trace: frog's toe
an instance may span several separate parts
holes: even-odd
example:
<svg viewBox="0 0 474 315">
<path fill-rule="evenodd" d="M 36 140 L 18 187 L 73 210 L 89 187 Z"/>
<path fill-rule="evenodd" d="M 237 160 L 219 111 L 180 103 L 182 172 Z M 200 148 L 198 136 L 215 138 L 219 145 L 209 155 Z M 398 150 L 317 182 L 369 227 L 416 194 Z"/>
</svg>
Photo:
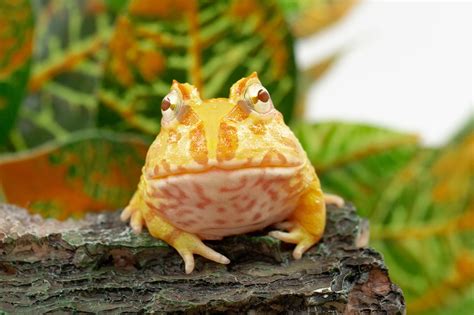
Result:
<svg viewBox="0 0 474 315">
<path fill-rule="evenodd" d="M 314 245 L 313 241 L 308 239 L 307 240 L 303 240 L 298 243 L 293 252 L 293 255 L 294 259 L 298 260 L 301 259 L 303 254 L 310 248 Z"/>
<path fill-rule="evenodd" d="M 295 225 L 294 222 L 288 221 L 282 221 L 284 222 L 277 223 L 273 225 L 276 229 L 280 230 L 284 230 L 288 231 L 292 229 Z"/>
<path fill-rule="evenodd" d="M 143 227 L 144 223 L 144 219 L 142 214 L 141 211 L 135 211 L 131 214 L 130 225 L 131 227 L 134 232 L 134 233 L 138 234 L 142 232 Z"/>
<path fill-rule="evenodd" d="M 272 231 L 273 232 L 269 232 L 269 236 L 273 237 L 287 243 L 297 244 L 299 241 L 299 237 L 296 233 L 292 232 Z"/>
<path fill-rule="evenodd" d="M 122 212 L 120 216 L 121 221 L 125 222 L 128 221 L 131 216 L 133 212 L 132 208 L 129 206 L 127 206 Z"/>
<path fill-rule="evenodd" d="M 324 193 L 324 200 L 326 204 L 335 205 L 339 208 L 343 207 L 345 203 L 344 199 L 337 195 Z"/>
<path fill-rule="evenodd" d="M 194 269 L 195 265 L 193 253 L 189 251 L 182 250 L 178 250 L 178 252 L 182 258 L 185 264 L 185 273 L 188 274 L 192 273 L 192 272 Z"/>
<path fill-rule="evenodd" d="M 195 265 L 194 258 L 193 254 L 197 254 L 202 256 L 217 263 L 226 264 L 230 263 L 230 260 L 226 257 L 208 247 L 203 244 L 201 247 L 196 248 L 194 252 L 187 250 L 177 250 L 180 255 L 183 259 L 185 264 L 185 272 L 189 275 L 194 269 Z"/>
<path fill-rule="evenodd" d="M 284 242 L 295 244 L 297 245 L 293 252 L 293 257 L 296 259 L 301 259 L 302 255 L 310 248 L 319 241 L 320 237 L 313 235 L 307 231 L 301 226 L 295 223 L 294 223 L 292 227 L 289 232 L 275 231 L 270 232 L 269 235 L 280 240 Z"/>
<path fill-rule="evenodd" d="M 173 244 L 173 246 L 178 252 L 183 259 L 185 264 L 185 271 L 187 274 L 191 273 L 194 269 L 195 264 L 193 255 L 197 254 L 215 262 L 223 264 L 229 264 L 230 260 L 226 257 L 207 246 L 196 236 L 188 233 L 183 233 L 176 240 Z"/>
</svg>

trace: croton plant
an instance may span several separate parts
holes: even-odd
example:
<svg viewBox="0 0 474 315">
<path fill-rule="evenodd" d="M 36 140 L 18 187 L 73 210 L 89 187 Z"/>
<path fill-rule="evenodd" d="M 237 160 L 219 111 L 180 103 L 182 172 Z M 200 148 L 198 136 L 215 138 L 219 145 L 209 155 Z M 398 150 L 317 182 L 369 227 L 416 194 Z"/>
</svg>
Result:
<svg viewBox="0 0 474 315">
<path fill-rule="evenodd" d="M 62 219 L 83 216 L 86 212 L 115 210 L 124 206 L 135 189 L 147 149 L 160 127 L 160 103 L 173 79 L 194 84 L 206 98 L 227 95 L 231 84 L 254 71 L 258 72 L 274 101 L 300 140 L 314 165 L 326 191 L 336 193 L 355 204 L 360 214 L 368 218 L 371 226 L 371 245 L 383 253 L 393 281 L 401 286 L 411 314 L 471 314 L 474 304 L 474 121 L 471 116 L 447 144 L 436 148 L 422 146 L 417 136 L 410 133 L 354 122 L 321 121 L 316 123 L 305 120 L 304 109 L 308 106 L 326 106 L 306 101 L 306 92 L 313 82 L 319 79 L 343 53 L 339 52 L 304 70 L 295 66 L 294 41 L 314 34 L 342 18 L 355 4 L 355 0 L 269 0 L 265 1 L 243 0 L 198 1 L 182 0 L 147 1 L 143 0 L 2 0 L 0 4 L 0 201 L 16 204 L 47 217 Z"/>
</svg>

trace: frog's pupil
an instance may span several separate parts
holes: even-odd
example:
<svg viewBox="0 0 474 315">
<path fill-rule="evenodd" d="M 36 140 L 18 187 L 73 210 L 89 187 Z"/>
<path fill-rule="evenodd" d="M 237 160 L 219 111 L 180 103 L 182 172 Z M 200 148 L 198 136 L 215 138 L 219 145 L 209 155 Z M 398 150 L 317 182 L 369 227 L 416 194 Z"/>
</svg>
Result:
<svg viewBox="0 0 474 315">
<path fill-rule="evenodd" d="M 261 88 L 258 92 L 257 97 L 260 101 L 265 102 L 267 102 L 268 101 L 270 97 L 268 92 L 262 89 Z"/>
<path fill-rule="evenodd" d="M 171 104 L 169 100 L 165 98 L 165 100 L 164 98 L 161 104 L 161 109 L 164 111 L 168 110 L 171 106 Z"/>
</svg>

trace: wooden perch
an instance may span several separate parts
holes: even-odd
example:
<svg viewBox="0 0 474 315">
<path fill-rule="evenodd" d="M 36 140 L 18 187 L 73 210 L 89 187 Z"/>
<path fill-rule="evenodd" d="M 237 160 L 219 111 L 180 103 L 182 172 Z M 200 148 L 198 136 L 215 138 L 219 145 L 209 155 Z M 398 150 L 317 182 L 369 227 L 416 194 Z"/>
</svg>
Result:
<svg viewBox="0 0 474 315">
<path fill-rule="evenodd" d="M 291 310 L 301 312 L 341 314 L 377 313 L 404 314 L 405 306 L 401 290 L 391 282 L 381 255 L 372 249 L 361 247 L 368 240 L 368 224 L 355 215 L 354 207 L 349 206 L 339 209 L 329 206 L 327 227 L 323 242 L 313 248 L 298 262 L 291 258 L 291 247 L 261 233 L 227 238 L 221 241 L 206 242 L 212 247 L 232 259 L 231 265 L 224 266 L 197 257 L 195 271 L 190 275 L 185 274 L 182 260 L 171 247 L 145 233 L 134 235 L 129 228 L 118 219 L 119 212 L 88 215 L 84 220 L 59 222 L 30 215 L 23 209 L 8 205 L 0 205 L 0 310 L 13 313 L 78 312 L 108 313 L 129 312 L 177 312 L 194 313 L 208 312 L 247 313 L 281 313 Z"/>
</svg>

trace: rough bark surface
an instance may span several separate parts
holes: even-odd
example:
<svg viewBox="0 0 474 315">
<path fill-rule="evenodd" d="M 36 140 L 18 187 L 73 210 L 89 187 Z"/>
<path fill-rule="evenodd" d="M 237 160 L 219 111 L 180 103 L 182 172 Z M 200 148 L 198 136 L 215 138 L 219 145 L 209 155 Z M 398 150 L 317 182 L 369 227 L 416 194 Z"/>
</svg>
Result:
<svg viewBox="0 0 474 315">
<path fill-rule="evenodd" d="M 404 314 L 405 306 L 401 290 L 391 282 L 381 255 L 372 249 L 359 246 L 367 242 L 368 224 L 356 216 L 354 209 L 349 205 L 343 208 L 329 207 L 327 228 L 322 242 L 313 248 L 298 262 L 291 258 L 292 247 L 267 236 L 263 233 L 233 237 L 206 243 L 233 260 L 230 265 L 224 266 L 197 257 L 195 271 L 190 275 L 185 275 L 182 260 L 172 248 L 144 233 L 135 236 L 118 218 L 119 213 L 90 215 L 83 220 L 60 222 L 28 215 L 25 210 L 7 205 L 0 205 L 0 310 L 15 313 L 77 312 L 104 313 L 133 312 L 222 313 L 286 313 L 290 310 L 300 313 L 361 314 Z"/>
</svg>

